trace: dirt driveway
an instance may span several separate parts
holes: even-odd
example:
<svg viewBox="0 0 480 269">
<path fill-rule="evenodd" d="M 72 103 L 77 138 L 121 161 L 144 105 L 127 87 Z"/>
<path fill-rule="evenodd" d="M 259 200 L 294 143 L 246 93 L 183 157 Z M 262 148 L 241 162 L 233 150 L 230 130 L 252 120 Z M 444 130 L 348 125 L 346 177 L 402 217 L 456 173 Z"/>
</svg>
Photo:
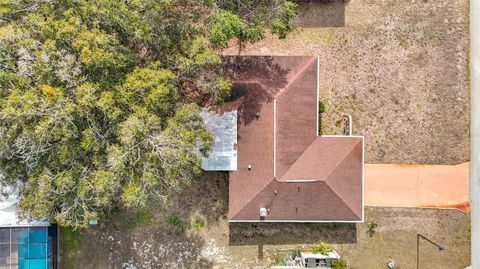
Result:
<svg viewBox="0 0 480 269">
<path fill-rule="evenodd" d="M 296 23 L 298 28 L 283 41 L 269 36 L 265 41 L 246 47 L 242 54 L 285 55 L 320 55 L 320 98 L 326 105 L 326 112 L 322 119 L 324 134 L 341 133 L 341 116 L 349 113 L 353 118 L 353 133 L 366 136 L 366 160 L 370 163 L 458 164 L 469 160 L 469 90 L 467 84 L 468 0 L 385 0 L 381 1 L 367 0 L 352 0 L 348 1 L 315 1 L 299 6 L 302 11 Z M 238 48 L 233 46 L 224 53 L 237 54 Z"/>
</svg>

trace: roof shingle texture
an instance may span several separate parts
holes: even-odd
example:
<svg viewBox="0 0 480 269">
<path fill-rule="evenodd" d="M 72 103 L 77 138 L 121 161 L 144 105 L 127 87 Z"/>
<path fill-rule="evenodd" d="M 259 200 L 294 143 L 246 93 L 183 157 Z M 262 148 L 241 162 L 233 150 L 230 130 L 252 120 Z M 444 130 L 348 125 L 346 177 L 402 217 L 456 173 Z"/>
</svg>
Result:
<svg viewBox="0 0 480 269">
<path fill-rule="evenodd" d="M 318 58 L 301 56 L 226 56 L 224 60 L 224 70 L 233 82 L 232 100 L 223 106 L 223 110 L 238 109 L 239 114 L 238 118 L 237 171 L 230 172 L 229 191 L 229 220 L 234 221 L 260 221 L 259 208 L 269 209 L 266 221 L 362 221 L 362 206 L 363 142 L 361 137 L 327 137 L 317 136 L 317 86 Z"/>
</svg>

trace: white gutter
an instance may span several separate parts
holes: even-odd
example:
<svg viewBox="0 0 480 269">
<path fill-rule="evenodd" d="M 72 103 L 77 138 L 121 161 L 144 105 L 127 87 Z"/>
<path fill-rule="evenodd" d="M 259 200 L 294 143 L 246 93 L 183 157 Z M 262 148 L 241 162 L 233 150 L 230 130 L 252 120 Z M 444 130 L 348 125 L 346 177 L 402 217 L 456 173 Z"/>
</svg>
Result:
<svg viewBox="0 0 480 269">
<path fill-rule="evenodd" d="M 472 269 L 480 269 L 480 198 L 479 194 L 480 190 L 480 0 L 471 0 L 470 3 L 470 90 L 471 96 L 471 135 L 470 139 L 471 147 L 470 170 L 470 197 L 471 219 L 471 259 Z"/>
<path fill-rule="evenodd" d="M 320 59 L 318 54 L 317 57 L 317 70 L 316 68 L 317 75 L 316 88 L 317 92 L 316 101 L 316 114 L 317 118 L 316 125 L 316 136 L 319 136 L 320 132 L 319 125 L 319 116 L 320 118 L 319 109 L 319 104 L 320 100 L 319 97 L 320 83 L 319 85 L 320 79 Z"/>
<path fill-rule="evenodd" d="M 273 177 L 276 178 L 276 99 L 274 99 L 273 104 L 273 126 L 274 124 L 273 131 Z"/>
</svg>

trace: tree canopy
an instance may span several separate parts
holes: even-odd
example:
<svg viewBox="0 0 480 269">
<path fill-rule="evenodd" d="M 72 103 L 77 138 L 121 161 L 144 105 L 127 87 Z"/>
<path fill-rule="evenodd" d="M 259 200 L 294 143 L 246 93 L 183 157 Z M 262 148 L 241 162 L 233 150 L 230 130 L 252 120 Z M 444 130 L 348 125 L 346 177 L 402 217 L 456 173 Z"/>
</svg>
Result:
<svg viewBox="0 0 480 269">
<path fill-rule="evenodd" d="M 199 112 L 201 106 L 220 104 L 230 96 L 231 82 L 220 73 L 221 49 L 234 39 L 242 46 L 262 39 L 268 29 L 282 38 L 291 30 L 289 24 L 294 15 L 294 4 L 287 0 L 252 1 L 228 0 L 132 0 L 123 1 L 107 0 L 0 0 L 0 191 L 5 194 L 16 191 L 20 194 L 19 211 L 24 219 L 46 219 L 65 226 L 85 227 L 89 220 L 100 218 L 114 208 L 142 209 L 152 201 L 165 201 L 173 193 L 180 191 L 201 173 L 201 157 L 207 155 L 213 143 L 212 135 L 206 131 Z"/>
</svg>

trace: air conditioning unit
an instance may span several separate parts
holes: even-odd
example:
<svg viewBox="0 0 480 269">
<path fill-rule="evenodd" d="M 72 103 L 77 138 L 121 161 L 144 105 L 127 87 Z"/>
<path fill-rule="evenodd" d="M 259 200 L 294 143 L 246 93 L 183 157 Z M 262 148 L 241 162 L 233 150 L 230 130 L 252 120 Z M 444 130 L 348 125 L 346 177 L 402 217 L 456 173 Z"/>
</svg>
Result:
<svg viewBox="0 0 480 269">
<path fill-rule="evenodd" d="M 259 215 L 260 213 L 260 218 L 265 218 L 268 214 L 268 210 L 265 208 L 260 208 Z"/>
</svg>

